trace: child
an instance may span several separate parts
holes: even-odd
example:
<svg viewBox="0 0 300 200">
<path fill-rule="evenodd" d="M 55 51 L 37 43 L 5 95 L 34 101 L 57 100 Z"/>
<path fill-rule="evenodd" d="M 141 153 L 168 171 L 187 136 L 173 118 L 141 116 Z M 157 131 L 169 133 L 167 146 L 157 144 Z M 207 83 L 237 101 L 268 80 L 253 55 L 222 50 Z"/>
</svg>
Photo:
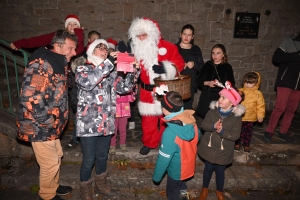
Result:
<svg viewBox="0 0 300 200">
<path fill-rule="evenodd" d="M 240 88 L 239 91 L 243 92 L 245 96 L 243 101 L 241 103 L 246 109 L 245 113 L 242 118 L 242 126 L 240 138 L 236 143 L 235 148 L 235 150 L 240 150 L 241 143 L 243 144 L 244 152 L 250 152 L 250 144 L 252 136 L 253 121 L 254 123 L 255 121 L 262 122 L 265 116 L 265 104 L 263 94 L 258 90 L 261 81 L 260 76 L 258 72 L 249 72 L 245 74 L 243 81 L 243 88 Z"/>
<path fill-rule="evenodd" d="M 245 111 L 244 106 L 240 105 L 241 97 L 237 91 L 231 87 L 227 87 L 219 92 L 220 97 L 218 101 L 211 102 L 210 109 L 202 122 L 201 127 L 205 132 L 198 148 L 198 153 L 205 161 L 205 166 L 203 174 L 203 185 L 200 196 L 200 200 L 206 200 L 208 193 L 208 187 L 213 171 L 217 172 L 216 173 L 217 197 L 220 200 L 225 199 L 223 195 L 223 189 L 225 177 L 225 170 L 226 166 L 232 163 L 234 152 L 235 141 L 239 139 L 242 121 L 242 115 Z"/>
<path fill-rule="evenodd" d="M 15 41 L 10 44 L 10 46 L 13 50 L 17 50 L 23 48 L 35 48 L 45 46 L 49 46 L 51 43 L 52 39 L 56 33 L 56 31 L 54 32 L 34 37 L 28 38 L 23 38 L 19 40 Z M 84 50 L 84 46 L 83 42 L 84 38 L 84 27 L 81 27 L 80 21 L 78 17 L 79 16 L 73 15 L 75 14 L 71 14 L 66 16 L 65 21 L 65 28 L 69 33 L 74 34 L 76 35 L 78 40 L 77 41 L 76 55 L 80 55 Z"/>
<path fill-rule="evenodd" d="M 193 110 L 183 110 L 183 100 L 179 93 L 172 91 L 166 94 L 161 101 L 162 111 L 165 116 L 163 120 L 167 123 L 167 127 L 164 131 L 162 137 L 161 144 L 153 176 L 154 182 L 160 182 L 166 171 L 168 172 L 166 191 L 169 200 L 179 199 L 180 193 L 187 194 L 185 180 L 193 176 L 195 171 L 197 144 L 199 142 L 200 134 L 196 125 L 196 121 L 193 116 L 194 112 Z"/>
<path fill-rule="evenodd" d="M 134 92 L 130 94 L 120 95 L 117 94 L 116 103 L 116 107 L 115 126 L 115 131 L 113 136 L 112 134 L 111 140 L 109 153 L 111 154 L 115 154 L 116 153 L 115 149 L 117 141 L 116 142 L 116 137 L 119 130 L 119 141 L 120 147 L 123 152 L 127 152 L 126 145 L 126 129 L 128 121 L 128 117 L 129 118 L 131 113 L 130 108 L 130 102 L 131 102 L 135 101 Z"/>
<path fill-rule="evenodd" d="M 119 43 L 111 38 L 108 38 L 107 42 L 109 47 L 109 53 L 116 51 L 116 47 L 118 44 Z"/>
</svg>

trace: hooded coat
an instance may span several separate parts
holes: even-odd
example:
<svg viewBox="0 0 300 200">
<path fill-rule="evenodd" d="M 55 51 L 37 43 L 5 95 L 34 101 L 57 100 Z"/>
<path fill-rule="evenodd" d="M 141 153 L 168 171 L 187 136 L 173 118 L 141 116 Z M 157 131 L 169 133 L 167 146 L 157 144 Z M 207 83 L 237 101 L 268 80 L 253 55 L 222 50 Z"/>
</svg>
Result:
<svg viewBox="0 0 300 200">
<path fill-rule="evenodd" d="M 160 148 L 154 171 L 153 178 L 154 181 L 159 182 L 162 178 L 165 172 L 167 171 L 170 177 L 175 180 L 184 180 L 193 176 L 195 171 L 197 145 L 199 141 L 200 137 L 200 132 L 197 127 L 195 118 L 191 115 L 195 112 L 191 110 L 185 110 L 184 112 L 177 115 L 169 121 L 166 121 L 167 127 L 163 134 Z"/>
<path fill-rule="evenodd" d="M 218 111 L 218 105 L 216 101 L 212 101 L 210 105 L 210 109 L 201 124 L 202 129 L 205 131 L 201 139 L 200 144 L 198 148 L 198 154 L 204 159 L 212 164 L 225 165 L 232 163 L 234 154 L 235 141 L 239 139 L 241 130 L 242 120 L 242 115 L 245 111 L 245 107 L 241 105 L 237 105 L 227 117 L 223 118 L 222 127 L 223 125 L 222 135 L 216 132 L 214 128 L 214 123 L 221 119 L 221 116 Z"/>
<path fill-rule="evenodd" d="M 68 99 L 67 76 L 67 61 L 64 55 L 58 54 L 49 50 L 44 47 L 41 47 L 34 52 L 29 59 L 29 63 L 23 77 L 20 96 L 20 101 L 18 109 L 17 128 L 17 138 L 22 140 L 31 142 L 55 140 L 60 136 L 68 120 Z"/>
<path fill-rule="evenodd" d="M 257 119 L 261 119 L 265 118 L 265 103 L 264 98 L 262 92 L 258 90 L 260 85 L 261 79 L 261 77 L 259 73 L 258 72 L 254 72 L 258 75 L 258 81 L 253 88 L 248 88 L 244 87 L 239 89 L 240 92 L 241 90 L 244 94 L 244 99 L 241 103 L 246 109 L 246 110 L 242 118 L 242 121 L 253 122 L 257 121 Z"/>
</svg>

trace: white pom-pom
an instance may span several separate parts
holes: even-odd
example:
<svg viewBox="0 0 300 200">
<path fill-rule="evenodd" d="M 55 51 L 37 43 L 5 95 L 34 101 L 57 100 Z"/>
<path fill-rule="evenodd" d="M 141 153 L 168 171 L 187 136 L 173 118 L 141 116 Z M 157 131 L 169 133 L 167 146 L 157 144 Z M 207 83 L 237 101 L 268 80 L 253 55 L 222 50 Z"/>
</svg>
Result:
<svg viewBox="0 0 300 200">
<path fill-rule="evenodd" d="M 163 56 L 164 55 L 167 53 L 167 49 L 163 47 L 158 49 L 160 50 L 158 51 L 159 55 Z"/>
</svg>

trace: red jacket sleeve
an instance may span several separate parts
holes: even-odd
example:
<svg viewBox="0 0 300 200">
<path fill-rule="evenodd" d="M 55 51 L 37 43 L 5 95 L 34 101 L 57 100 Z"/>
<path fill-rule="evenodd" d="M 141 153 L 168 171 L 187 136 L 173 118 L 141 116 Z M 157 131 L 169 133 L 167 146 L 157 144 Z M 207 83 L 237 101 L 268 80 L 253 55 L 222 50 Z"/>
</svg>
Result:
<svg viewBox="0 0 300 200">
<path fill-rule="evenodd" d="M 52 39 L 56 32 L 51 32 L 53 33 L 50 33 L 42 35 L 29 38 L 23 38 L 12 43 L 16 46 L 15 47 L 19 49 L 24 48 L 33 48 L 45 46 L 49 45 L 51 43 Z"/>
<path fill-rule="evenodd" d="M 75 35 L 76 35 L 78 40 L 77 42 L 76 55 L 80 55 L 84 50 L 84 30 L 80 28 L 76 28 L 74 29 Z"/>
</svg>

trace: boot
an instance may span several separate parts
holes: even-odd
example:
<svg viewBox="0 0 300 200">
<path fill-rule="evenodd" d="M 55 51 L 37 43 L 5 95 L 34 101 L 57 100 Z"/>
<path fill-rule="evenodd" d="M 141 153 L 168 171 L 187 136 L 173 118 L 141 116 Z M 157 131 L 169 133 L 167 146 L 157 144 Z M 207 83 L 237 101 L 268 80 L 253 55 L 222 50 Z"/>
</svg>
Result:
<svg viewBox="0 0 300 200">
<path fill-rule="evenodd" d="M 80 196 L 82 200 L 93 200 L 92 195 L 92 181 L 91 179 L 89 180 L 84 182 L 80 182 Z"/>
<path fill-rule="evenodd" d="M 208 195 L 208 188 L 206 188 L 202 187 L 201 194 L 200 192 L 199 200 L 206 200 Z"/>
<path fill-rule="evenodd" d="M 217 198 L 219 200 L 225 200 L 225 198 L 223 194 L 223 192 L 218 191 L 216 192 Z"/>
<path fill-rule="evenodd" d="M 107 179 L 108 173 L 106 172 L 104 173 L 102 173 L 98 175 L 96 173 L 95 178 L 95 183 L 98 190 L 102 195 L 108 196 L 112 197 L 117 195 L 117 191 L 110 188 L 107 184 Z"/>
</svg>

